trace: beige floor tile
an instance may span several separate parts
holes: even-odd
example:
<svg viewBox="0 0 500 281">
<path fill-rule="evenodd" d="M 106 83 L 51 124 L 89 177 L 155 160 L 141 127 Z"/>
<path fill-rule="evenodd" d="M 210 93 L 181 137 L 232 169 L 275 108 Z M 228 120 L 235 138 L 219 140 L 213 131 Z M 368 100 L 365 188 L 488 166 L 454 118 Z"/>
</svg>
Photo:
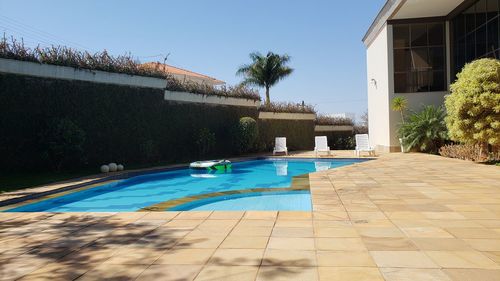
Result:
<svg viewBox="0 0 500 281">
<path fill-rule="evenodd" d="M 139 281 L 161 280 L 170 281 L 192 281 L 202 269 L 202 265 L 152 265 L 142 272 L 136 280 Z"/>
<path fill-rule="evenodd" d="M 104 264 L 91 269 L 88 271 L 77 280 L 133 280 L 137 278 L 147 267 L 146 265 L 120 265 Z"/>
<path fill-rule="evenodd" d="M 360 238 L 315 238 L 316 245 L 316 249 L 319 250 L 344 251 L 365 251 L 367 250 L 363 242 Z"/>
<path fill-rule="evenodd" d="M 360 237 L 358 233 L 354 227 L 315 227 L 314 231 L 315 237 L 322 237 L 329 238 L 327 237 L 336 238 L 355 238 Z"/>
<path fill-rule="evenodd" d="M 380 268 L 380 272 L 381 271 L 386 281 L 417 281 L 415 280 L 422 281 L 452 281 L 442 270 L 438 269 L 422 269 L 400 268 Z"/>
<path fill-rule="evenodd" d="M 204 248 L 213 249 L 218 247 L 222 242 L 225 238 L 225 236 L 195 236 L 188 234 L 188 235 L 181 239 L 178 244 L 175 245 L 175 247 L 190 248 L 200 248 L 200 249 Z"/>
<path fill-rule="evenodd" d="M 169 211 L 171 212 L 150 212 L 145 215 L 146 216 L 141 217 L 141 220 L 170 220 L 176 217 L 180 212 L 173 212 Z"/>
<path fill-rule="evenodd" d="M 373 238 L 377 237 L 382 238 L 384 237 L 389 238 L 398 238 L 405 237 L 404 233 L 401 232 L 398 228 L 394 227 L 361 227 L 363 228 L 358 227 L 357 230 L 361 237 L 369 237 Z"/>
<path fill-rule="evenodd" d="M 220 248 L 239 249 L 262 249 L 266 248 L 269 238 L 264 236 L 260 237 L 261 236 L 236 236 L 230 235 L 224 240 L 220 246 Z"/>
<path fill-rule="evenodd" d="M 412 241 L 407 238 L 368 238 L 364 237 L 362 240 L 369 251 L 406 251 L 419 250 Z"/>
<path fill-rule="evenodd" d="M 434 227 L 430 227 L 424 226 L 426 227 L 402 227 L 402 231 L 409 237 L 414 238 L 453 238 L 453 235 L 452 235 L 443 229 L 442 228 Z"/>
<path fill-rule="evenodd" d="M 500 251 L 496 251 L 498 252 L 483 252 L 481 253 L 485 255 L 495 262 L 500 265 Z"/>
<path fill-rule="evenodd" d="M 264 254 L 264 258 L 262 264 L 264 266 L 284 266 L 307 267 L 317 266 L 316 251 L 298 250 L 283 250 L 267 249 Z"/>
<path fill-rule="evenodd" d="M 377 268 L 363 267 L 318 267 L 319 275 L 319 280 L 324 281 L 342 280 L 371 281 L 385 281 Z"/>
<path fill-rule="evenodd" d="M 312 225 L 312 220 L 298 220 L 282 219 L 278 219 L 275 224 L 274 227 L 298 227 L 305 228 L 309 227 L 312 228 L 313 224 Z"/>
<path fill-rule="evenodd" d="M 378 267 L 413 268 L 440 268 L 433 261 L 422 252 L 418 251 L 371 251 L 370 253 Z"/>
<path fill-rule="evenodd" d="M 250 281 L 254 281 L 256 277 L 258 270 L 258 266 L 216 266 L 210 265 L 204 267 L 195 279 L 197 281 Z"/>
<path fill-rule="evenodd" d="M 36 270 L 20 279 L 24 281 L 35 280 L 69 280 L 73 280 L 77 278 L 85 273 L 93 267 L 90 265 L 82 265 L 76 266 L 73 264 L 51 263 Z M 2 275 L 0 275 L 0 279 L 2 279 Z"/>
<path fill-rule="evenodd" d="M 473 248 L 480 251 L 500 251 L 500 239 L 464 239 L 464 241 L 470 245 Z"/>
<path fill-rule="evenodd" d="M 342 252 L 338 251 L 317 251 L 317 256 L 318 266 L 343 267 L 366 267 L 364 266 L 372 267 L 376 266 L 372 258 L 368 252 L 358 252 L 346 251 Z"/>
<path fill-rule="evenodd" d="M 230 233 L 231 236 L 262 236 L 266 237 L 270 236 L 273 229 L 273 227 L 271 226 L 246 226 L 236 225 Z"/>
<path fill-rule="evenodd" d="M 208 264 L 213 265 L 260 265 L 264 254 L 264 249 L 217 249 L 208 262 Z"/>
<path fill-rule="evenodd" d="M 312 219 L 312 212 L 292 211 L 280 211 L 278 215 L 278 220 L 288 220 L 286 219 L 295 220 L 308 220 Z"/>
<path fill-rule="evenodd" d="M 431 219 L 436 219 L 438 220 L 442 219 L 447 220 L 462 220 L 467 218 L 463 215 L 457 212 L 422 212 L 422 213 L 426 218 Z"/>
<path fill-rule="evenodd" d="M 427 251 L 425 252 L 435 263 L 444 268 L 466 268 L 489 269 L 500 269 L 500 265 L 497 264 L 487 257 L 479 252 L 475 251 Z"/>
<path fill-rule="evenodd" d="M 276 249 L 299 250 L 314 250 L 315 248 L 314 242 L 314 238 L 297 238 L 275 237 L 271 237 L 268 243 L 268 248 L 271 249 Z"/>
<path fill-rule="evenodd" d="M 271 236 L 276 237 L 314 237 L 314 232 L 312 227 L 274 227 Z"/>
<path fill-rule="evenodd" d="M 489 229 L 483 228 L 447 228 L 446 230 L 453 235 L 458 238 L 480 239 L 500 239 L 500 233 L 497 232 Z"/>
<path fill-rule="evenodd" d="M 175 219 L 184 220 L 203 220 L 209 217 L 212 213 L 212 211 L 190 211 L 188 212 L 180 212 L 175 218 Z"/>
<path fill-rule="evenodd" d="M 242 218 L 245 212 L 243 211 L 215 211 L 207 218 L 210 220 L 233 220 L 238 220 Z"/>
<path fill-rule="evenodd" d="M 318 281 L 318 270 L 314 267 L 296 267 L 274 266 L 261 266 L 258 273 L 256 281 Z"/>
<path fill-rule="evenodd" d="M 174 248 L 161 255 L 155 262 L 155 264 L 179 264 L 202 265 L 206 263 L 215 251 L 215 249 L 192 249 L 178 248 Z"/>
<path fill-rule="evenodd" d="M 203 222 L 203 220 L 195 219 L 173 219 L 165 224 L 166 227 L 172 227 L 179 228 L 183 227 L 187 228 L 191 228 L 193 229 L 199 225 Z"/>
<path fill-rule="evenodd" d="M 316 220 L 348 220 L 349 218 L 348 214 L 344 211 L 345 212 L 333 211 L 320 211 L 316 212 L 313 212 L 313 219 Z"/>
<path fill-rule="evenodd" d="M 278 212 L 276 211 L 246 211 L 245 214 L 243 218 L 246 219 L 269 220 L 274 220 L 277 218 Z"/>
<path fill-rule="evenodd" d="M 500 281 L 500 270 L 495 270 L 473 269 L 444 269 L 443 271 L 454 281 L 480 281 L 478 280 L 485 281 Z"/>
<path fill-rule="evenodd" d="M 273 227 L 275 223 L 275 221 L 274 219 L 270 220 L 260 219 L 243 219 L 238 223 L 237 227 Z"/>
<path fill-rule="evenodd" d="M 351 220 L 364 220 L 383 219 L 387 219 L 387 218 L 383 212 L 377 211 L 375 212 L 350 212 L 348 213 Z"/>
<path fill-rule="evenodd" d="M 145 265 L 149 265 L 156 261 L 159 257 L 166 252 L 163 250 L 150 249 L 148 248 L 145 249 L 129 248 L 119 250 L 113 254 L 114 255 L 104 262 L 106 264 L 119 264 L 117 265 L 124 264 L 122 265 L 128 264 Z"/>
<path fill-rule="evenodd" d="M 440 250 L 449 251 L 472 250 L 471 246 L 464 241 L 460 239 L 452 238 L 413 238 L 412 240 L 419 249 L 424 250 L 434 250 L 438 251 Z"/>
</svg>

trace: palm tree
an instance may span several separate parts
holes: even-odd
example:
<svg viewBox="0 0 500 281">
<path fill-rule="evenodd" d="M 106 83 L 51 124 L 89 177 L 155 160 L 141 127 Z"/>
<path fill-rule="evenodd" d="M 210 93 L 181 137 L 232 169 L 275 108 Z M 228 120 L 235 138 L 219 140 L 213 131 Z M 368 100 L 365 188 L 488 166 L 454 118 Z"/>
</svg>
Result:
<svg viewBox="0 0 500 281">
<path fill-rule="evenodd" d="M 403 125 L 405 123 L 404 112 L 407 110 L 408 106 L 408 102 L 406 98 L 402 97 L 396 97 L 392 99 L 392 110 L 400 112 Z"/>
<path fill-rule="evenodd" d="M 270 105 L 269 89 L 281 80 L 290 75 L 294 70 L 286 65 L 291 59 L 288 55 L 280 55 L 270 52 L 265 56 L 257 52 L 254 52 L 249 55 L 252 61 L 251 64 L 241 66 L 237 71 L 237 75 L 243 75 L 245 78 L 242 83 L 244 85 L 251 85 L 259 87 L 264 87 L 266 91 L 266 105 Z"/>
</svg>

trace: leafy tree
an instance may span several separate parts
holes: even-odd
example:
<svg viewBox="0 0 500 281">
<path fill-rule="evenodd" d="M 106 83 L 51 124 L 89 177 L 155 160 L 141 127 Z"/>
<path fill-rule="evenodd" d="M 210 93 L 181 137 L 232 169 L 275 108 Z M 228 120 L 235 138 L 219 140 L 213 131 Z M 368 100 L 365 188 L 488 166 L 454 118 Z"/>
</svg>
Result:
<svg viewBox="0 0 500 281">
<path fill-rule="evenodd" d="M 495 59 L 480 59 L 466 65 L 463 69 L 457 76 L 458 79 L 451 86 L 451 94 L 446 97 L 445 103 L 448 114 L 446 121 L 447 126 L 450 132 L 451 139 L 457 141 L 469 144 L 480 144 L 482 148 L 487 144 L 496 146 L 500 145 L 500 61 Z"/>
<path fill-rule="evenodd" d="M 397 111 L 400 112 L 403 125 L 405 123 L 404 112 L 407 110 L 408 106 L 408 102 L 406 98 L 402 97 L 396 97 L 392 99 L 392 104 L 391 106 L 393 111 Z"/>
<path fill-rule="evenodd" d="M 269 89 L 281 80 L 290 75 L 294 70 L 286 65 L 291 61 L 289 55 L 280 55 L 270 52 L 265 56 L 257 52 L 249 54 L 252 61 L 251 64 L 244 65 L 237 70 L 237 75 L 243 75 L 245 78 L 242 83 L 244 85 L 251 85 L 265 88 L 266 94 L 266 105 L 270 105 L 270 100 Z"/>
<path fill-rule="evenodd" d="M 416 149 L 425 152 L 437 153 L 438 150 L 447 138 L 447 130 L 445 120 L 445 112 L 442 107 L 437 107 L 430 105 L 429 106 L 425 106 L 423 110 L 417 113 L 410 115 L 407 122 L 401 125 L 398 132 L 400 136 L 404 136 L 403 140 L 403 144 L 407 150 Z"/>
</svg>

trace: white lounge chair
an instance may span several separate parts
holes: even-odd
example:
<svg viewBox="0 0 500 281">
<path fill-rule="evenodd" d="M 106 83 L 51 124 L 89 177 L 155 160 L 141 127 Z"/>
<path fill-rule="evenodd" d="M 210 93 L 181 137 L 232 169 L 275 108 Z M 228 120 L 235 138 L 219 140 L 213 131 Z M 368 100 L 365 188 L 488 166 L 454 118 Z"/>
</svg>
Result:
<svg viewBox="0 0 500 281">
<path fill-rule="evenodd" d="M 314 162 L 315 164 L 315 168 L 316 172 L 325 171 L 331 168 L 331 163 L 329 162 Z"/>
<path fill-rule="evenodd" d="M 358 158 L 362 152 L 368 152 L 371 157 L 371 155 L 375 156 L 375 150 L 374 148 L 370 146 L 369 138 L 369 134 L 356 134 L 355 136 L 356 144 L 355 153 Z"/>
<path fill-rule="evenodd" d="M 330 155 L 330 148 L 328 145 L 327 137 L 325 136 L 318 136 L 316 137 L 315 138 L 315 146 L 314 150 L 315 152 L 315 156 L 317 157 L 319 152 L 327 152 L 328 155 Z"/>
<path fill-rule="evenodd" d="M 276 161 L 275 160 L 274 165 L 276 169 L 276 175 L 279 176 L 287 176 L 288 174 L 288 161 Z"/>
<path fill-rule="evenodd" d="M 278 137 L 276 138 L 275 139 L 275 146 L 273 151 L 273 155 L 275 155 L 277 153 L 284 153 L 288 156 L 288 152 L 286 142 L 286 137 Z"/>
</svg>

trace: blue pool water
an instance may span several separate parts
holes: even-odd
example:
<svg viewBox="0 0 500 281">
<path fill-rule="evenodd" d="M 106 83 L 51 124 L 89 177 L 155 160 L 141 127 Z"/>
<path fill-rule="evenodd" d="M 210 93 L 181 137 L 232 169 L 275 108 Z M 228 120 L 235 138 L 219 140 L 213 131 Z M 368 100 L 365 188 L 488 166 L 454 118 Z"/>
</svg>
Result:
<svg viewBox="0 0 500 281">
<path fill-rule="evenodd" d="M 220 173 L 202 173 L 187 169 L 174 170 L 142 175 L 53 198 L 7 210 L 13 212 L 121 212 L 134 211 L 163 202 L 180 198 L 219 192 L 260 188 L 290 188 L 292 177 L 347 165 L 366 160 L 356 159 L 265 159 L 234 163 L 232 171 Z M 198 201 L 188 206 L 177 206 L 183 210 L 311 210 L 311 205 L 309 192 L 287 192 L 283 193 L 261 194 L 249 193 L 231 198 L 218 197 Z"/>
</svg>

